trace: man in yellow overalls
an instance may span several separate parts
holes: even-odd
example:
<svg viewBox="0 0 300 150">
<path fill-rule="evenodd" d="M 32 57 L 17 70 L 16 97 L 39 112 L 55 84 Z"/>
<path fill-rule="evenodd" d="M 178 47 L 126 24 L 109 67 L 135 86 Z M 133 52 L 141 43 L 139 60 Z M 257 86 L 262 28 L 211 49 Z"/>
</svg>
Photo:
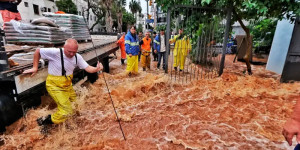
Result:
<svg viewBox="0 0 300 150">
<path fill-rule="evenodd" d="M 184 68 L 184 64 L 185 64 L 186 57 L 189 53 L 192 47 L 190 43 L 190 39 L 182 33 L 184 32 L 183 28 L 182 28 L 180 29 L 179 30 L 179 34 L 174 37 L 174 38 L 169 40 L 170 44 L 173 43 L 175 43 L 175 47 L 173 52 L 174 58 L 174 64 L 173 64 L 175 71 L 177 71 L 177 67 L 180 66 L 180 70 L 181 72 Z"/>
<path fill-rule="evenodd" d="M 36 50 L 34 54 L 33 64 L 33 68 L 28 70 L 24 71 L 24 73 L 31 73 L 33 77 L 38 71 L 38 66 L 40 58 L 49 60 L 48 71 L 48 76 L 46 80 L 46 88 L 49 94 L 57 104 L 57 110 L 53 115 L 48 115 L 45 119 L 41 118 L 37 119 L 37 121 L 40 126 L 44 125 L 53 124 L 58 124 L 64 122 L 73 112 L 72 107 L 70 103 L 76 100 L 76 94 L 72 86 L 73 72 L 77 66 L 81 69 L 86 69 L 84 70 L 90 73 L 95 73 L 103 69 L 102 65 L 98 61 L 97 67 L 93 67 L 87 64 L 87 62 L 83 59 L 81 55 L 77 54 L 78 46 L 78 42 L 74 39 L 68 39 L 65 43 L 64 47 L 59 49 L 60 48 L 41 48 Z"/>
<path fill-rule="evenodd" d="M 151 48 L 151 43 L 150 32 L 146 32 L 146 37 L 143 38 L 140 42 L 142 55 L 141 58 L 141 62 L 143 69 L 143 71 L 146 71 L 146 66 L 150 71 L 151 56 L 150 58 Z"/>
</svg>

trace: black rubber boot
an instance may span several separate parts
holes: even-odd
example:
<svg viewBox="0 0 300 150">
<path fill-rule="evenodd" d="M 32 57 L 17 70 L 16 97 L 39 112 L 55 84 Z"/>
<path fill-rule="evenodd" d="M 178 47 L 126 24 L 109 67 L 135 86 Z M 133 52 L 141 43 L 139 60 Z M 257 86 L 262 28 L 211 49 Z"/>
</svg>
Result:
<svg viewBox="0 0 300 150">
<path fill-rule="evenodd" d="M 50 126 L 49 125 L 53 124 L 52 120 L 51 119 L 51 115 L 48 115 L 44 120 L 43 117 L 37 119 L 37 122 L 40 127 L 40 131 L 43 135 L 47 135 L 49 134 L 49 130 Z"/>
<path fill-rule="evenodd" d="M 177 67 L 174 67 L 174 70 L 177 71 Z"/>
<path fill-rule="evenodd" d="M 121 64 L 124 65 L 125 63 L 125 59 L 121 59 Z"/>
<path fill-rule="evenodd" d="M 53 124 L 52 120 L 51 119 L 51 115 L 48 115 L 44 120 L 42 117 L 37 119 L 37 122 L 39 126 L 45 125 L 49 125 Z"/>
<path fill-rule="evenodd" d="M 253 74 L 251 69 L 248 69 L 248 74 L 251 75 Z"/>
</svg>

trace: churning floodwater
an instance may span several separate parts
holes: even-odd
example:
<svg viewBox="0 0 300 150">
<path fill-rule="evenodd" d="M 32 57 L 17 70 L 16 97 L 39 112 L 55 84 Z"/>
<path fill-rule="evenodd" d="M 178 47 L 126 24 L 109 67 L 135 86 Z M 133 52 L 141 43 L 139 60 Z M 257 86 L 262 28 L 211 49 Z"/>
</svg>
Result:
<svg viewBox="0 0 300 150">
<path fill-rule="evenodd" d="M 0 149 L 35 149 L 39 150 L 46 149 L 87 149 L 146 150 L 150 149 L 169 150 L 196 149 L 234 149 L 268 149 L 272 150 L 283 149 L 293 149 L 285 141 L 281 133 L 283 125 L 292 112 L 296 100 L 300 98 L 300 83 L 294 83 L 284 84 L 279 82 L 279 76 L 265 70 L 263 66 L 254 66 L 254 76 L 243 75 L 242 71 L 245 66 L 241 63 L 231 64 L 227 63 L 225 73 L 220 77 L 212 79 L 203 79 L 184 85 L 169 82 L 168 77 L 161 71 L 155 71 L 141 72 L 136 76 L 129 77 L 124 74 L 125 66 L 121 65 L 119 60 L 115 60 L 110 64 L 112 73 L 105 75 L 127 140 L 124 141 L 109 98 L 102 75 L 100 75 L 98 81 L 93 84 L 85 84 L 75 87 L 79 98 L 73 105 L 76 110 L 73 116 L 64 124 L 52 126 L 48 135 L 41 134 L 35 120 L 39 117 L 55 112 L 55 105 L 49 97 L 45 96 L 41 106 L 27 112 L 26 116 L 7 128 L 7 132 L 1 136 L 5 143 Z"/>
</svg>

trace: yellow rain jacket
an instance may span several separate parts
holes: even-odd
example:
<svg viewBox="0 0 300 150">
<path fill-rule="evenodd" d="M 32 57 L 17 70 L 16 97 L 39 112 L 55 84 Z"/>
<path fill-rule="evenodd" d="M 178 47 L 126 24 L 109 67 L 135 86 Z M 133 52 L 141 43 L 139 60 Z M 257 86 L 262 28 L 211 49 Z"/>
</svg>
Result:
<svg viewBox="0 0 300 150">
<path fill-rule="evenodd" d="M 180 64 L 180 69 L 183 70 L 184 68 L 185 61 L 186 57 L 191 49 L 192 49 L 192 47 L 190 43 L 190 39 L 186 36 L 180 37 L 180 35 L 176 35 L 174 38 L 169 40 L 171 44 L 175 42 L 175 45 L 173 53 L 174 57 L 174 62 L 173 67 L 178 67 Z"/>
</svg>

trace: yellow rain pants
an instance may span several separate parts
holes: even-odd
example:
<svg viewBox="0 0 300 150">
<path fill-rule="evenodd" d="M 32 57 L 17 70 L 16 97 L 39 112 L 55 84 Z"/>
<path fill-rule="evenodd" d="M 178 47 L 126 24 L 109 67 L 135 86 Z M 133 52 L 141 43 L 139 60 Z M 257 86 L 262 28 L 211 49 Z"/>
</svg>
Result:
<svg viewBox="0 0 300 150">
<path fill-rule="evenodd" d="M 146 52 L 146 51 L 142 53 L 141 59 L 141 63 L 143 68 L 147 68 L 146 67 L 150 69 L 150 65 L 151 61 L 150 52 Z"/>
<path fill-rule="evenodd" d="M 127 65 L 126 72 L 129 73 L 134 73 L 134 74 L 138 73 L 138 55 L 134 56 L 131 56 L 131 58 L 128 54 L 127 56 Z"/>
<path fill-rule="evenodd" d="M 175 39 L 171 39 L 170 42 L 170 43 L 174 43 L 175 41 L 174 53 L 173 51 L 174 58 L 174 62 L 173 67 L 177 67 L 180 66 L 180 69 L 183 70 L 184 68 L 185 61 L 187 56 L 189 52 L 192 48 L 189 38 L 188 39 L 185 35 L 182 39 L 179 39 L 179 35 L 178 35 L 173 38 Z"/>
<path fill-rule="evenodd" d="M 73 75 L 67 76 L 68 77 L 62 76 L 58 76 L 48 75 L 46 82 L 46 88 L 51 97 L 53 98 L 57 105 L 57 111 L 53 114 L 51 115 L 51 119 L 53 123 L 58 124 L 64 122 L 73 112 L 72 108 L 71 103 L 72 102 L 76 100 L 76 94 L 72 86 L 72 81 Z"/>
</svg>

